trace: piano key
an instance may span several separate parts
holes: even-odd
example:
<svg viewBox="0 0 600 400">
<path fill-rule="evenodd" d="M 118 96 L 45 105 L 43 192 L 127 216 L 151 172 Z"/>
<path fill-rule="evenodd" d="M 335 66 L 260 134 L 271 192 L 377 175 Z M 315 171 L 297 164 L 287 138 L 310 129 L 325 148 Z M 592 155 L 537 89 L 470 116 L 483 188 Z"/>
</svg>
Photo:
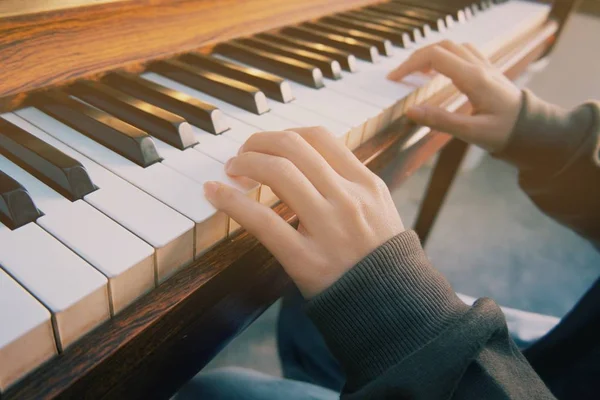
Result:
<svg viewBox="0 0 600 400">
<path fill-rule="evenodd" d="M 0 267 L 0 320 L 2 324 L 0 331 L 0 377 L 0 392 L 5 390 L 34 369 L 57 354 L 57 350 L 52 325 L 50 312 Z"/>
<path fill-rule="evenodd" d="M 5 271 L 38 300 L 51 312 L 56 342 L 59 351 L 62 351 L 82 336 L 110 318 L 109 298 L 106 278 L 81 258 L 36 224 L 31 223 L 12 231 L 0 224 L 0 268 Z"/>
<path fill-rule="evenodd" d="M 391 3 L 401 6 L 405 5 L 412 6 L 424 9 L 433 11 L 441 14 L 445 14 L 450 15 L 457 21 L 462 23 L 467 21 L 468 17 L 472 16 L 469 10 L 467 15 L 467 11 L 468 7 L 457 6 L 453 6 L 453 4 L 433 2 L 424 2 L 417 0 L 392 0 Z"/>
<path fill-rule="evenodd" d="M 220 134 L 229 129 L 228 122 L 222 112 L 212 105 L 205 103 L 179 92 L 171 90 L 133 75 L 117 72 L 109 74 L 103 78 L 104 83 L 130 95 L 181 116 L 189 122 L 209 132 L 216 134 Z"/>
<path fill-rule="evenodd" d="M 254 200 L 258 200 L 259 190 L 259 185 L 257 182 L 244 178 L 233 179 L 226 174 L 223 163 L 216 160 L 204 154 L 199 148 L 187 149 L 182 151 L 174 148 L 163 142 L 157 139 L 157 144 L 165 156 L 163 163 L 164 164 L 190 178 L 202 185 L 209 181 L 218 181 L 234 187 L 245 193 L 248 197 Z M 238 142 L 230 141 L 232 147 L 235 151 L 229 154 L 224 162 L 237 155 L 240 146 Z M 241 228 L 238 224 L 231 220 L 229 231 L 230 235 Z M 219 144 L 221 146 L 226 138 L 218 138 L 222 139 Z"/>
<path fill-rule="evenodd" d="M 391 42 L 387 39 L 365 32 L 354 29 L 337 26 L 322 22 L 305 22 L 303 26 L 322 32 L 335 34 L 344 36 L 359 40 L 376 47 L 380 54 L 387 56 L 391 55 L 393 51 Z"/>
<path fill-rule="evenodd" d="M 259 128 L 252 126 L 234 118 L 230 118 L 231 124 L 231 129 L 225 132 L 223 136 L 227 137 L 227 138 L 242 144 L 254 134 L 260 130 Z M 206 142 L 204 137 L 201 139 L 204 145 Z M 275 106 L 274 102 L 271 106 Z"/>
<path fill-rule="evenodd" d="M 317 67 L 322 71 L 323 75 L 327 78 L 336 80 L 341 78 L 341 67 L 338 62 L 328 57 L 308 51 L 296 49 L 292 47 L 274 43 L 258 38 L 246 38 L 242 39 L 238 39 L 238 42 L 246 46 L 261 50 L 264 50 L 272 53 L 302 61 Z"/>
<path fill-rule="evenodd" d="M 454 27 L 456 22 L 454 18 L 450 13 L 444 12 L 428 9 L 420 5 L 411 5 L 390 2 L 383 4 L 383 6 L 410 13 L 416 15 L 417 17 L 422 16 L 426 18 L 440 18 L 443 20 L 446 27 L 450 28 Z"/>
<path fill-rule="evenodd" d="M 0 222 L 12 229 L 16 229 L 24 225 L 34 221 L 42 215 L 38 210 L 26 189 L 15 180 L 0 170 Z"/>
<path fill-rule="evenodd" d="M 81 81 L 69 87 L 68 92 L 89 104 L 104 111 L 137 128 L 163 140 L 181 149 L 187 148 L 197 144 L 191 132 L 191 126 L 181 117 L 159 107 L 138 99 L 98 82 L 88 81 Z"/>
<path fill-rule="evenodd" d="M 216 105 L 228 116 L 265 131 L 278 131 L 287 129 L 292 125 L 290 121 L 279 117 L 275 114 L 271 112 L 260 115 L 250 113 L 236 106 L 214 97 L 210 95 L 164 76 L 150 72 L 142 75 L 143 78 L 158 84 L 180 91 L 200 100 L 204 101 L 208 101 Z M 199 140 L 201 147 L 204 140 Z"/>
<path fill-rule="evenodd" d="M 357 57 L 372 62 L 379 62 L 379 54 L 376 47 L 354 39 L 345 37 L 338 35 L 315 32 L 303 27 L 296 26 L 294 27 L 285 27 L 281 32 L 287 35 L 304 40 L 321 44 L 336 48 L 340 50 L 347 51 L 353 54 Z"/>
<path fill-rule="evenodd" d="M 44 215 L 37 219 L 36 223 L 107 277 L 108 279 L 111 313 L 116 314 L 139 297 L 154 288 L 154 252 L 153 248 L 82 200 L 71 202 L 39 181 L 5 157 L 0 156 L 0 168 L 22 183 Z"/>
<path fill-rule="evenodd" d="M 183 61 L 189 64 L 198 66 L 211 71 L 243 82 L 261 89 L 268 97 L 281 102 L 288 103 L 294 99 L 292 92 L 287 81 L 275 75 L 253 68 L 242 67 L 237 64 L 224 61 L 211 56 L 204 55 L 197 53 L 188 53 L 178 57 Z M 195 124 L 199 127 L 204 129 L 202 126 Z"/>
<path fill-rule="evenodd" d="M 151 138 L 144 132 L 113 117 L 102 111 L 80 102 L 59 91 L 49 91 L 37 95 L 33 100 L 36 107 L 67 125 L 78 130 L 90 138 L 124 156 L 128 159 L 143 167 L 147 167 L 161 160 Z"/>
<path fill-rule="evenodd" d="M 368 105 L 358 104 L 351 99 L 340 97 L 330 98 L 336 94 L 331 94 L 325 89 L 317 90 L 291 82 L 290 85 L 294 85 L 294 92 L 305 90 L 310 94 L 285 105 L 285 108 L 295 109 L 299 107 L 314 111 L 318 114 L 332 119 L 337 122 L 357 129 L 351 129 L 352 135 L 360 137 L 364 126 L 372 116 L 373 110 L 369 109 Z M 229 115 L 246 123 L 267 131 L 284 130 L 299 125 L 285 117 L 281 118 L 278 114 L 283 107 L 279 108 L 277 112 L 273 112 L 260 116 L 255 116 L 226 103 L 216 103 L 225 112 Z M 180 85 L 164 77 L 155 75 L 145 74 L 145 78 L 183 92 L 206 101 L 219 101 L 191 88 Z M 306 125 L 305 121 L 300 125 Z M 369 126 L 373 125 L 372 121 Z M 218 55 L 216 57 L 223 57 Z"/>
<path fill-rule="evenodd" d="M 414 21 L 410 24 L 404 23 L 398 20 L 395 20 L 390 17 L 385 17 L 363 10 L 358 11 L 352 11 L 342 14 L 344 16 L 359 22 L 364 21 L 389 27 L 396 30 L 400 29 L 408 33 L 412 41 L 418 44 L 425 38 L 431 34 L 431 27 L 427 24 L 414 23 Z"/>
<path fill-rule="evenodd" d="M 306 50 L 332 58 L 340 63 L 343 70 L 350 72 L 356 72 L 355 61 L 355 57 L 350 53 L 333 47 L 296 38 L 282 34 L 263 33 L 256 36 L 262 39 L 275 43 L 279 43 L 299 49 Z"/>
<path fill-rule="evenodd" d="M 73 201 L 80 199 L 97 189 L 88 174 L 84 166 L 77 161 L 53 147 L 48 145 L 34 136 L 14 125 L 5 119 L 0 117 L 0 152 L 61 194 Z"/>
<path fill-rule="evenodd" d="M 313 111 L 322 116 L 351 127 L 351 131 L 347 135 L 347 140 L 346 144 L 356 147 L 355 143 L 359 142 L 364 130 L 370 132 L 376 128 L 381 110 L 364 101 L 357 100 L 340 95 L 334 91 L 325 88 L 318 90 L 290 82 L 295 93 L 303 93 L 303 96 L 296 96 L 296 100 L 285 107 L 291 108 L 301 108 Z M 263 126 L 261 120 L 255 121 L 245 120 L 245 122 L 258 126 L 266 130 L 272 130 Z M 290 127 L 289 125 L 284 127 L 285 130 Z M 246 117 L 241 114 L 240 119 Z M 337 83 L 336 80 L 330 83 Z"/>
<path fill-rule="evenodd" d="M 395 16 L 425 23 L 429 25 L 433 29 L 439 32 L 444 32 L 450 27 L 446 25 L 447 21 L 436 13 L 430 13 L 422 10 L 409 8 L 406 7 L 402 9 L 388 6 L 389 3 L 381 3 L 365 8 L 365 10 L 371 11 L 379 14 L 383 16 Z"/>
<path fill-rule="evenodd" d="M 189 86 L 194 87 L 221 99 L 236 105 L 249 111 L 258 114 L 262 114 L 270 110 L 265 94 L 257 88 L 247 84 L 209 71 L 196 66 L 189 65 L 180 61 L 171 60 L 169 61 L 161 61 L 151 65 L 150 70 L 184 83 Z"/>
<path fill-rule="evenodd" d="M 14 114 L 4 114 L 4 118 L 48 144 L 79 161 L 86 169 L 99 189 L 86 196 L 84 200 L 149 244 L 155 249 L 155 265 L 157 281 L 161 282 L 180 268 L 190 263 L 194 257 L 194 223 L 176 211 L 122 179 L 110 172 L 106 169 Z"/>
<path fill-rule="evenodd" d="M 388 39 L 396 46 L 404 48 L 410 48 L 413 44 L 407 31 L 398 32 L 398 30 L 382 25 L 373 24 L 368 22 L 358 22 L 350 18 L 342 16 L 329 16 L 321 19 L 320 21 L 328 23 L 332 25 L 356 30 L 379 36 Z"/>
<path fill-rule="evenodd" d="M 29 107 L 14 112 L 19 116 L 83 155 L 94 161 L 118 176 L 182 214 L 195 223 L 194 233 L 195 241 L 195 257 L 199 257 L 208 249 L 227 237 L 229 220 L 225 214 L 219 212 L 205 199 L 203 187 L 189 178 L 160 163 L 156 163 L 147 168 L 143 168 L 114 152 L 98 144 L 70 127 L 34 108 Z"/>
<path fill-rule="evenodd" d="M 236 42 L 228 42 L 217 45 L 213 50 L 214 53 L 223 55 L 228 57 L 281 76 L 314 88 L 320 88 L 324 86 L 323 81 L 323 75 L 321 70 L 315 66 L 292 58 L 279 55 L 269 52 L 252 48 Z"/>
</svg>

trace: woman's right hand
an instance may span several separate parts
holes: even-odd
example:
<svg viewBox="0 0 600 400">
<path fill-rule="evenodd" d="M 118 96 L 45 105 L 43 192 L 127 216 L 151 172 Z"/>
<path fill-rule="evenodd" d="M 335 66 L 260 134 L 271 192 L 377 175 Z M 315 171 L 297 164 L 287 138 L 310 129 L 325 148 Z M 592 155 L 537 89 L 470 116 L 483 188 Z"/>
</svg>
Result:
<svg viewBox="0 0 600 400">
<path fill-rule="evenodd" d="M 437 130 L 449 133 L 465 141 L 479 146 L 489 151 L 500 151 L 505 147 L 518 117 L 521 107 L 521 91 L 483 56 L 473 45 L 468 44 L 460 45 L 450 41 L 443 41 L 415 51 L 407 60 L 388 75 L 389 80 L 399 81 L 408 75 L 417 71 L 428 73 L 434 71 L 447 76 L 459 90 L 467 96 L 474 109 L 472 115 L 462 115 L 449 112 L 439 107 L 424 105 L 413 107 L 407 111 L 407 116 L 418 124 L 428 126 Z"/>
</svg>

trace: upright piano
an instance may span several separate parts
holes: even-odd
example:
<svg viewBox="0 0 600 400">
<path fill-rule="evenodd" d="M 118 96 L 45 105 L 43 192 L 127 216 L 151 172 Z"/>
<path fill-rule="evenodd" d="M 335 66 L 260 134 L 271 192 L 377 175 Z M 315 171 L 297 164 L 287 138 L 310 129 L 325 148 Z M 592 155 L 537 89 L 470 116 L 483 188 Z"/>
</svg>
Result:
<svg viewBox="0 0 600 400">
<path fill-rule="evenodd" d="M 407 107 L 426 102 L 457 112 L 470 112 L 469 103 L 446 78 L 417 75 L 398 83 L 386 80 L 386 74 L 419 48 L 444 39 L 474 44 L 512 80 L 522 75 L 531 64 L 549 55 L 576 1 L 407 0 L 107 0 L 7 1 L 0 3 L 0 399 L 168 398 L 208 363 L 234 337 L 282 295 L 290 281 L 274 258 L 234 221 L 213 209 L 203 196 L 202 183 L 212 179 L 228 183 L 275 210 L 292 225 L 297 223 L 295 216 L 267 186 L 228 178 L 222 167 L 251 134 L 260 131 L 284 130 L 296 126 L 323 126 L 335 134 L 374 172 L 392 168 L 394 185 L 399 183 L 435 154 L 441 151 L 416 229 L 425 238 L 467 146 L 445 134 L 413 125 L 402 117 Z"/>
</svg>

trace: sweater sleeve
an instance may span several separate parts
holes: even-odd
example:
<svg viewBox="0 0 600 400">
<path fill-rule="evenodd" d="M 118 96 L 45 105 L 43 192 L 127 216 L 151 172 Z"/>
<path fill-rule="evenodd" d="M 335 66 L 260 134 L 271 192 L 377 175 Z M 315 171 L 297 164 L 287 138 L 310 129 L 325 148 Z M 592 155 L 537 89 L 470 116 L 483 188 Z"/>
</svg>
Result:
<svg viewBox="0 0 600 400">
<path fill-rule="evenodd" d="M 600 248 L 600 168 L 600 103 L 591 101 L 569 111 L 544 102 L 528 91 L 524 89 L 521 111 L 506 148 L 494 156 L 512 163 L 519 169 L 519 185 L 537 207 L 550 217 L 573 230 Z"/>
<path fill-rule="evenodd" d="M 523 357 L 510 338 L 502 312 L 491 299 L 479 299 L 471 308 L 460 301 L 445 278 L 430 265 L 417 236 L 413 231 L 406 231 L 387 242 L 364 259 L 327 290 L 309 301 L 306 311 L 321 332 L 335 357 L 340 361 L 347 378 L 342 397 L 350 399 L 361 398 L 462 399 L 553 398 Z"/>
</svg>

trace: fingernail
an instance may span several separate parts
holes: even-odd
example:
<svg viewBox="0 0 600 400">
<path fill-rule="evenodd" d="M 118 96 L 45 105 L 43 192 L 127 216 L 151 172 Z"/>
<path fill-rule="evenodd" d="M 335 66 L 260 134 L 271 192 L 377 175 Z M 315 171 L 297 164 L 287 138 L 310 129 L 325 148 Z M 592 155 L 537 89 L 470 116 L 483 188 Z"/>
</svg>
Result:
<svg viewBox="0 0 600 400">
<path fill-rule="evenodd" d="M 244 145 L 240 146 L 238 150 L 237 155 L 240 155 L 243 151 L 244 146 L 242 146 Z"/>
<path fill-rule="evenodd" d="M 226 162 L 224 167 L 226 172 L 230 170 L 229 169 L 231 165 L 232 161 L 235 157 L 230 158 L 227 162 Z"/>
<path fill-rule="evenodd" d="M 407 111 L 407 116 L 412 119 L 420 119 L 424 116 L 425 112 L 424 108 L 420 106 L 416 106 L 411 108 Z"/>
<path fill-rule="evenodd" d="M 209 181 L 204 184 L 204 188 L 205 194 L 207 198 L 213 198 L 216 193 L 220 185 L 218 182 L 213 181 Z"/>
</svg>

